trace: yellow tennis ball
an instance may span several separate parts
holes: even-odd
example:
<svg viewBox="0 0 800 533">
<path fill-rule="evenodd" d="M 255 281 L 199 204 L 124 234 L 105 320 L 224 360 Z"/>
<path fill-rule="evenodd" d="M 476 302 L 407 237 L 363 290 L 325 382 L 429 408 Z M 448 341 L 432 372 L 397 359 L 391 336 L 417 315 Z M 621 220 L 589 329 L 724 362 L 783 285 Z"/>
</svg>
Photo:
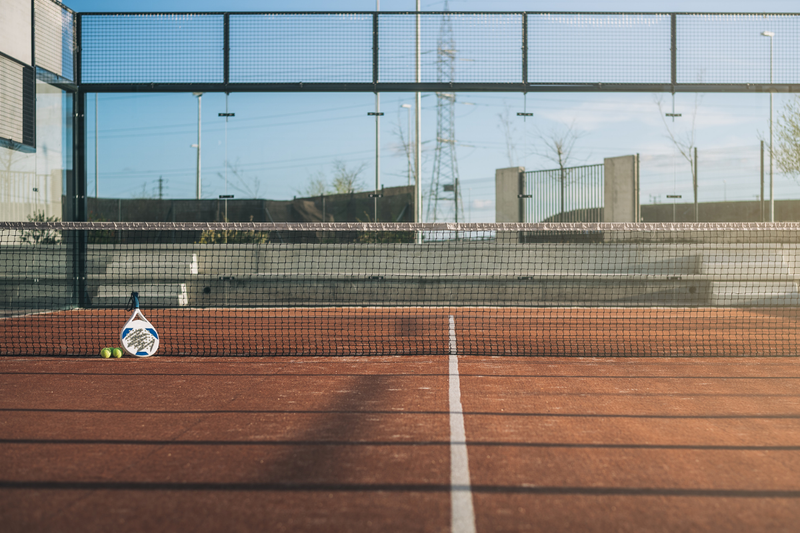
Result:
<svg viewBox="0 0 800 533">
<path fill-rule="evenodd" d="M 103 348 L 100 353 L 100 354 L 102 358 L 107 359 L 111 357 L 112 353 L 112 351 L 108 348 Z"/>
<path fill-rule="evenodd" d="M 123 355 L 123 353 L 121 349 L 119 348 L 114 348 L 111 353 L 114 358 L 121 358 Z"/>
</svg>

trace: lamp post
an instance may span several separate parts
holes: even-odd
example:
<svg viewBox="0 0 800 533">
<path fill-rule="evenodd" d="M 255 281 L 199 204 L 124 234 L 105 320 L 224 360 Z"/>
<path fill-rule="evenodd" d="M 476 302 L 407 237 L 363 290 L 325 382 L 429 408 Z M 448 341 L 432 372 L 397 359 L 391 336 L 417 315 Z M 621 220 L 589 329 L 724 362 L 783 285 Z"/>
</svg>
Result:
<svg viewBox="0 0 800 533">
<path fill-rule="evenodd" d="M 196 147 L 197 149 L 196 178 L 196 199 L 200 200 L 202 195 L 201 180 L 201 103 L 203 92 L 196 92 L 192 94 L 198 98 L 198 134 Z"/>
<path fill-rule="evenodd" d="M 770 181 L 770 222 L 775 222 L 774 193 L 773 168 L 773 91 L 771 86 L 770 88 L 770 147 L 769 145 L 770 163 L 769 173 Z M 769 31 L 765 31 L 761 33 L 762 36 L 769 37 L 770 41 L 770 85 L 773 85 L 773 42 L 774 32 Z"/>
<path fill-rule="evenodd" d="M 228 101 L 229 93 L 226 93 L 225 98 L 226 111 L 223 113 L 218 113 L 219 117 L 225 117 L 225 158 L 224 162 L 225 168 L 225 195 L 229 194 L 228 193 L 228 166 L 229 168 L 228 159 L 228 119 L 235 116 L 235 113 L 229 112 L 228 107 Z M 227 201 L 226 204 L 227 207 Z"/>
<path fill-rule="evenodd" d="M 665 196 L 669 199 L 673 199 L 673 223 L 677 222 L 676 221 L 676 200 L 682 198 L 682 195 L 678 195 L 674 194 L 672 195 L 667 195 Z"/>
<path fill-rule="evenodd" d="M 422 157 L 421 140 L 422 131 L 421 118 L 421 94 L 418 90 L 415 95 L 416 112 L 415 121 L 416 136 L 415 159 L 415 213 L 414 222 L 422 223 L 422 195 L 421 172 Z M 420 0 L 416 0 L 416 74 L 415 78 L 419 88 L 421 81 L 421 30 L 420 7 Z M 422 244 L 422 233 L 417 231 L 416 240 L 418 244 Z"/>
<path fill-rule="evenodd" d="M 375 147 L 375 187 L 374 192 L 369 195 L 373 199 L 373 205 L 374 209 L 373 222 L 378 222 L 378 199 L 383 196 L 380 192 L 380 118 L 383 114 L 380 110 L 380 95 L 376 89 L 375 96 L 375 102 L 376 106 L 375 111 L 367 114 L 375 116 L 376 120 Z M 380 11 L 380 0 L 376 0 L 376 13 Z M 375 78 L 376 83 L 379 80 Z"/>
</svg>

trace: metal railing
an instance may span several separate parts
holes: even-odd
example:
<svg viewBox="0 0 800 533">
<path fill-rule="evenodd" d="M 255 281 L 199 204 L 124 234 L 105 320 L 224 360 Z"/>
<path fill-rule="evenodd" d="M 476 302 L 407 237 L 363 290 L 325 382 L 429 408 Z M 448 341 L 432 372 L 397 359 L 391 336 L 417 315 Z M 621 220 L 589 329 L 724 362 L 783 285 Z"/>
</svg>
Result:
<svg viewBox="0 0 800 533">
<path fill-rule="evenodd" d="M 603 222 L 604 190 L 604 164 L 598 164 L 558 169 L 521 172 L 521 199 L 524 203 L 525 222 Z"/>
</svg>

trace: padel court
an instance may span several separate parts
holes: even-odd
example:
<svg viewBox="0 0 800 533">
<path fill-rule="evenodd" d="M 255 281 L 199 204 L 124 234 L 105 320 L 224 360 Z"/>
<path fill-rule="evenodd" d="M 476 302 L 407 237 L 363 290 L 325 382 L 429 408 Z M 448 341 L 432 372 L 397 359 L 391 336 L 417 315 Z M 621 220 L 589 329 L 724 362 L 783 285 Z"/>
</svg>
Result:
<svg viewBox="0 0 800 533">
<path fill-rule="evenodd" d="M 222 226 L 231 243 L 204 243 L 203 234 L 217 226 L 190 224 L 4 223 L 9 242 L 16 231 L 46 232 L 54 244 L 6 244 L 2 296 L 9 302 L 0 321 L 2 410 L 0 511 L 11 531 L 64 529 L 136 531 L 168 525 L 176 530 L 365 531 L 789 531 L 800 517 L 799 370 L 794 363 L 798 348 L 798 226 L 745 224 L 676 226 L 647 224 L 469 225 L 250 225 Z M 142 312 L 161 343 L 153 358 L 99 359 L 99 348 L 118 345 L 132 313 Z"/>
<path fill-rule="evenodd" d="M 0 517 L 1 531 L 463 531 L 797 531 L 800 520 L 800 338 L 800 223 L 700 223 L 696 147 L 693 162 L 694 223 L 663 223 L 641 223 L 638 156 L 631 157 L 629 201 L 588 205 L 570 215 L 563 167 L 542 199 L 526 188 L 527 173 L 512 169 L 510 197 L 497 198 L 496 224 L 435 223 L 423 224 L 422 91 L 453 102 L 457 92 L 637 92 L 673 94 L 706 92 L 751 93 L 798 92 L 791 36 L 798 34 L 796 14 L 395 12 L 341 13 L 77 13 L 52 0 L 16 3 L 0 59 L 4 100 L 0 141 L 10 155 L 35 154 L 38 176 L 17 172 L 6 193 L 39 209 L 39 190 L 49 198 L 47 214 L 22 207 L 0 223 Z M 196 196 L 202 202 L 200 112 L 202 93 L 225 93 L 225 164 L 227 169 L 228 93 L 364 92 L 376 94 L 376 178 L 371 223 L 329 222 L 324 206 L 318 222 L 175 222 L 175 210 L 158 222 L 123 222 L 120 198 L 114 222 L 89 222 L 89 94 L 194 93 L 198 109 Z M 380 223 L 379 93 L 415 93 L 414 198 L 402 212 L 413 213 L 414 223 Z M 101 360 L 100 349 L 124 343 L 128 357 Z M 448 190 L 458 221 L 459 181 L 454 176 Z M 585 187 L 574 194 L 605 201 L 604 192 Z M 411 180 L 411 110 L 409 104 L 408 184 Z M 762 161 L 761 220 L 766 220 Z M 779 76 L 773 80 L 773 31 Z M 95 201 L 100 199 L 95 147 Z"/>
<path fill-rule="evenodd" d="M 589 358 L 461 356 L 445 355 L 373 357 L 192 358 L 162 357 L 121 360 L 7 357 L 0 359 L 3 423 L 0 459 L 0 510 L 6 531 L 138 531 L 169 526 L 172 530 L 373 531 L 793 531 L 800 516 L 800 493 L 798 368 L 793 358 Z M 458 435 L 462 419 L 465 439 Z"/>
</svg>

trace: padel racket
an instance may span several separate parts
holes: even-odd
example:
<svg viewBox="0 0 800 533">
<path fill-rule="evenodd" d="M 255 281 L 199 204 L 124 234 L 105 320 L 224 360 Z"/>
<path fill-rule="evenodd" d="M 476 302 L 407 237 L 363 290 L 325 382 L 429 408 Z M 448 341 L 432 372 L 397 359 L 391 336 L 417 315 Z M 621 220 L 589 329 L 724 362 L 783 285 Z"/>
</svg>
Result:
<svg viewBox="0 0 800 533">
<path fill-rule="evenodd" d="M 129 310 L 133 309 L 133 314 L 123 327 L 120 334 L 120 338 L 124 348 L 129 354 L 138 357 L 148 357 L 154 354 L 157 350 L 159 346 L 159 338 L 155 329 L 152 325 L 144 316 L 141 312 L 139 306 L 138 293 L 132 291 L 129 303 Z"/>
</svg>

